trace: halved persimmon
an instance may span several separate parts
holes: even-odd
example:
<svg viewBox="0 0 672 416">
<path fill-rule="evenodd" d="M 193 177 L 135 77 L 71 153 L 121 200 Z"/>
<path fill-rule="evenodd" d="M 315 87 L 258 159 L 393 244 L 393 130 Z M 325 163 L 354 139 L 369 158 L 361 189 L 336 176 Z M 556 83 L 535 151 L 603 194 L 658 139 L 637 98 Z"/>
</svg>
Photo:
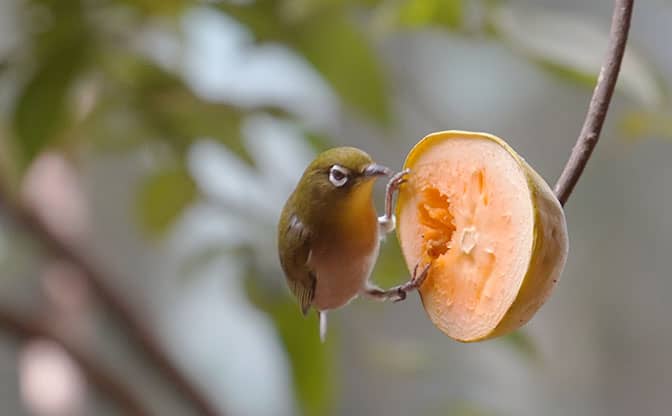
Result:
<svg viewBox="0 0 672 416">
<path fill-rule="evenodd" d="M 424 308 L 432 321 L 439 329 L 454 339 L 465 342 L 477 341 L 505 334 L 525 324 L 548 298 L 564 267 L 568 249 L 567 229 L 563 209 L 546 182 L 500 138 L 489 134 L 460 131 L 445 131 L 427 135 L 411 150 L 404 165 L 410 172 L 400 190 L 397 204 L 398 236 L 409 270 L 431 264 L 427 278 L 419 289 Z"/>
</svg>

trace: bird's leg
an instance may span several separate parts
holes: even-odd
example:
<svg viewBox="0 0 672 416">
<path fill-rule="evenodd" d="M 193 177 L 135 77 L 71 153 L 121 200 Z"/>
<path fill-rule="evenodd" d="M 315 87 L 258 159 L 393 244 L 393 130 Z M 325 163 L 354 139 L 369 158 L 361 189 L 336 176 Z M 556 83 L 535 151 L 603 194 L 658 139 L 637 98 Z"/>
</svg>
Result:
<svg viewBox="0 0 672 416">
<path fill-rule="evenodd" d="M 396 221 L 393 212 L 393 198 L 394 194 L 399 188 L 402 183 L 405 182 L 405 177 L 410 171 L 408 168 L 397 173 L 391 177 L 386 186 L 385 203 L 385 209 L 384 214 L 378 218 L 380 233 L 383 236 L 393 231 L 396 226 Z"/>
<path fill-rule="evenodd" d="M 398 302 L 406 299 L 407 293 L 420 287 L 428 276 L 431 263 L 427 265 L 423 268 L 422 272 L 418 274 L 419 262 L 415 267 L 411 279 L 405 283 L 386 290 L 381 289 L 368 283 L 363 292 L 368 296 L 375 299 L 384 301 L 391 300 L 394 302 Z"/>
<path fill-rule="evenodd" d="M 320 339 L 322 343 L 324 343 L 326 339 L 327 327 L 327 311 L 325 310 L 321 310 L 323 311 L 318 311 L 319 319 L 319 327 Z"/>
</svg>

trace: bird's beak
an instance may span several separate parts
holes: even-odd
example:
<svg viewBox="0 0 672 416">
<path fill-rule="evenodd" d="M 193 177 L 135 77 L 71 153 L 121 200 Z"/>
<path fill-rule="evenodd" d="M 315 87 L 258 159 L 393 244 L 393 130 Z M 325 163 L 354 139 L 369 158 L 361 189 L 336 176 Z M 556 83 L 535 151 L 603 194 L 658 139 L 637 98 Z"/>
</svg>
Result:
<svg viewBox="0 0 672 416">
<path fill-rule="evenodd" d="M 384 166 L 374 163 L 373 163 L 364 168 L 363 175 L 367 177 L 386 176 L 392 176 L 392 170 Z"/>
</svg>

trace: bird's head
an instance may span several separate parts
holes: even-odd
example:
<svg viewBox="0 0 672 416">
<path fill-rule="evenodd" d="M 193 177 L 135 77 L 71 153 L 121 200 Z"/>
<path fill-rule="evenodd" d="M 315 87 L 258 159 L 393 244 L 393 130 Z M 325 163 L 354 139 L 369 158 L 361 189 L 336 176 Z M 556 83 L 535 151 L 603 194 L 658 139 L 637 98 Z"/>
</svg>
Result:
<svg viewBox="0 0 672 416">
<path fill-rule="evenodd" d="M 375 163 L 367 153 L 354 147 L 339 147 L 330 149 L 318 155 L 306 169 L 296 191 L 297 203 L 307 211 L 314 212 L 321 211 L 323 215 L 337 214 L 339 210 L 356 209 L 370 203 L 374 180 L 382 176 L 390 176 L 393 172 L 388 168 Z"/>
</svg>

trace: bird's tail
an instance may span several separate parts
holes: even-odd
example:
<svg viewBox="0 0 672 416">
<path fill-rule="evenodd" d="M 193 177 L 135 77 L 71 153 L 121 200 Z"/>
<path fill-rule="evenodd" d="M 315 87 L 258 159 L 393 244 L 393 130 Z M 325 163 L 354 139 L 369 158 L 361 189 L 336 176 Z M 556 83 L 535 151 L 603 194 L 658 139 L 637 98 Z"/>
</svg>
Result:
<svg viewBox="0 0 672 416">
<path fill-rule="evenodd" d="M 319 319 L 320 340 L 324 343 L 326 339 L 327 327 L 327 311 L 318 311 L 319 317 Z"/>
</svg>

